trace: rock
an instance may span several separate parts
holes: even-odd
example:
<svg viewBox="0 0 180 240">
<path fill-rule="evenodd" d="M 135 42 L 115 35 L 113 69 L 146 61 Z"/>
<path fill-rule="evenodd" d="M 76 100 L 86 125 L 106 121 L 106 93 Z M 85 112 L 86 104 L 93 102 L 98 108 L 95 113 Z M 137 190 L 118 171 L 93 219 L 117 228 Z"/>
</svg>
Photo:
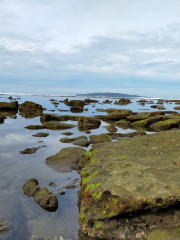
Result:
<svg viewBox="0 0 180 240">
<path fill-rule="evenodd" d="M 68 119 L 68 117 L 66 116 L 58 116 L 54 114 L 42 114 L 40 118 L 40 121 L 43 125 L 44 122 L 55 121 L 67 121 Z"/>
<path fill-rule="evenodd" d="M 119 101 L 115 101 L 114 104 L 121 105 L 126 105 L 131 103 L 131 100 L 126 98 L 123 98 L 119 99 Z"/>
<path fill-rule="evenodd" d="M 88 108 L 85 108 L 84 111 L 88 111 Z"/>
<path fill-rule="evenodd" d="M 84 99 L 85 104 L 96 103 L 100 102 L 99 101 L 94 99 Z"/>
<path fill-rule="evenodd" d="M 37 133 L 31 136 L 36 137 L 46 137 L 50 134 L 46 133 L 41 132 Z"/>
<path fill-rule="evenodd" d="M 72 189 L 76 188 L 75 184 L 70 184 L 68 185 L 63 187 L 63 188 L 68 189 Z"/>
<path fill-rule="evenodd" d="M 113 139 L 115 139 L 122 138 L 120 139 L 125 138 L 129 138 L 139 135 L 146 135 L 146 132 L 141 131 L 138 131 L 134 132 L 130 132 L 122 134 L 123 133 L 108 133 L 108 135 Z"/>
<path fill-rule="evenodd" d="M 58 186 L 53 182 L 51 182 L 47 185 L 53 187 Z"/>
<path fill-rule="evenodd" d="M 65 143 L 73 143 L 71 144 L 83 147 L 88 147 L 90 143 L 88 141 L 86 136 L 80 136 L 75 138 L 71 138 L 65 137 L 67 138 L 62 138 L 61 137 L 60 142 Z"/>
<path fill-rule="evenodd" d="M 91 144 L 95 144 L 103 142 L 111 142 L 111 137 L 107 134 L 101 134 L 97 135 L 91 135 L 89 136 L 90 142 Z"/>
<path fill-rule="evenodd" d="M 40 188 L 38 185 L 38 180 L 35 178 L 31 178 L 33 179 L 29 179 L 23 186 L 23 190 L 24 194 L 30 197 L 34 197 L 36 193 Z"/>
<path fill-rule="evenodd" d="M 97 108 L 96 111 L 99 112 L 108 112 L 106 111 L 108 110 L 104 109 Z"/>
<path fill-rule="evenodd" d="M 117 120 L 115 121 L 122 119 L 123 119 L 131 115 L 132 113 L 132 111 L 131 110 L 121 109 L 122 110 L 113 111 L 113 112 L 106 115 L 102 117 L 103 122 L 104 121 L 109 120 Z"/>
<path fill-rule="evenodd" d="M 128 127 L 129 126 L 131 122 L 125 119 L 122 119 L 120 120 L 116 122 L 115 121 L 115 125 L 119 126 L 120 127 L 124 127 L 124 126 Z"/>
<path fill-rule="evenodd" d="M 34 153 L 39 149 L 47 146 L 37 146 L 39 147 L 27 148 L 24 150 L 23 151 L 19 151 L 19 153 L 24 154 L 32 154 Z"/>
<path fill-rule="evenodd" d="M 167 226 L 174 227 L 179 223 L 179 215 L 176 218 L 173 211 L 179 214 L 180 190 L 180 167 L 179 169 L 180 161 L 180 136 L 179 131 L 173 130 L 142 136 L 138 136 L 118 142 L 102 143 L 94 145 L 92 149 L 86 153 L 85 166 L 81 172 L 81 187 L 79 193 L 79 222 L 81 230 L 86 234 L 92 237 L 110 239 L 115 239 L 124 234 L 125 239 L 135 239 L 136 234 L 140 232 L 146 234 L 153 229 L 163 227 L 167 228 Z"/>
<path fill-rule="evenodd" d="M 167 109 L 163 106 L 158 106 L 157 108 L 158 110 L 162 110 Z"/>
<path fill-rule="evenodd" d="M 126 118 L 127 120 L 132 122 L 141 120 L 148 119 L 150 117 L 160 115 L 164 115 L 164 113 L 162 112 L 143 112 L 145 113 L 140 113 L 134 114 L 130 116 L 129 116 Z"/>
<path fill-rule="evenodd" d="M 78 129 L 81 131 L 85 131 L 93 129 L 99 128 L 100 124 L 101 126 L 101 121 L 99 119 L 95 119 L 91 117 L 79 117 L 78 120 Z"/>
<path fill-rule="evenodd" d="M 101 103 L 105 104 L 109 104 L 113 102 L 111 101 L 107 99 L 108 100 L 106 100 Z"/>
<path fill-rule="evenodd" d="M 60 134 L 65 135 L 69 136 L 75 134 L 71 132 L 65 132 Z"/>
<path fill-rule="evenodd" d="M 110 132 L 117 132 L 118 129 L 113 125 L 110 125 L 105 128 Z"/>
<path fill-rule="evenodd" d="M 153 108 L 157 108 L 159 106 L 157 105 L 152 105 L 149 107 Z"/>
<path fill-rule="evenodd" d="M 62 149 L 56 154 L 47 158 L 45 162 L 46 164 L 47 165 L 55 170 L 55 171 L 60 172 L 72 172 L 70 171 L 75 170 L 79 171 L 81 168 L 83 164 L 83 158 L 86 152 L 87 151 L 80 147 L 67 147 L 69 148 L 64 148 Z"/>
<path fill-rule="evenodd" d="M 75 125 L 71 124 L 61 123 L 57 121 L 51 121 L 47 122 L 44 122 L 43 125 L 45 128 L 53 130 L 60 130 L 69 129 L 75 127 Z"/>
<path fill-rule="evenodd" d="M 66 192 L 62 191 L 58 193 L 61 195 L 65 195 L 65 193 Z"/>
<path fill-rule="evenodd" d="M 30 197 L 33 197 L 34 199 L 40 206 L 41 207 L 49 211 L 53 211 L 57 210 L 58 205 L 58 201 L 56 197 L 56 195 L 51 192 L 46 188 L 44 187 L 40 188 L 38 185 L 38 180 L 35 178 L 31 178 L 33 179 L 29 179 L 23 186 L 23 190 L 24 194 Z"/>
<path fill-rule="evenodd" d="M 180 126 L 180 117 L 179 119 L 177 118 L 178 119 L 174 118 L 174 119 L 172 118 L 164 121 L 159 121 L 154 123 L 149 126 L 149 128 L 150 128 L 156 131 L 164 131 L 169 130 L 173 128 L 179 128 Z"/>
<path fill-rule="evenodd" d="M 0 218 L 0 234 L 3 234 L 9 231 L 10 229 L 10 222 L 5 218 Z"/>
<path fill-rule="evenodd" d="M 24 104 L 23 102 L 19 108 L 19 115 L 23 116 L 21 117 L 29 118 L 33 118 L 37 116 L 41 116 L 40 115 L 43 111 L 43 110 L 42 106 L 33 102 L 29 101 L 25 101 Z"/>
<path fill-rule="evenodd" d="M 83 107 L 73 106 L 75 107 L 71 107 L 70 110 L 72 113 L 82 113 L 83 111 Z"/>
<path fill-rule="evenodd" d="M 58 206 L 58 201 L 56 195 L 51 192 L 49 192 L 49 190 L 45 187 L 41 187 L 43 188 L 40 188 L 37 192 L 34 197 L 34 199 L 40 206 L 41 207 L 48 210 L 49 209 L 54 209 L 56 210 Z"/>
<path fill-rule="evenodd" d="M 4 123 L 4 119 L 6 119 L 6 117 L 1 115 L 0 116 L 0 124 Z"/>
<path fill-rule="evenodd" d="M 175 110 L 180 110 L 180 107 L 174 107 Z"/>
<path fill-rule="evenodd" d="M 5 102 L 0 102 L 0 111 L 13 111 L 17 112 L 18 110 L 18 101 L 13 101 L 9 103 Z"/>
<path fill-rule="evenodd" d="M 30 130 L 44 129 L 46 127 L 42 125 L 29 125 L 24 128 L 26 128 Z"/>
<path fill-rule="evenodd" d="M 90 134 L 91 132 L 92 131 L 88 130 L 84 132 L 87 134 Z"/>
</svg>

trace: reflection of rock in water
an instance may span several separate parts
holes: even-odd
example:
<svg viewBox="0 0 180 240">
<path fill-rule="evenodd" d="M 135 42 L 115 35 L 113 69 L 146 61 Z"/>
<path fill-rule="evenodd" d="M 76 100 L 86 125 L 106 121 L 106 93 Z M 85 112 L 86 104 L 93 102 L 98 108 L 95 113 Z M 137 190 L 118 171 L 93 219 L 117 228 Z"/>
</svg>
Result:
<svg viewBox="0 0 180 240">
<path fill-rule="evenodd" d="M 43 111 L 43 110 L 42 106 L 33 102 L 29 101 L 25 101 L 24 104 L 23 102 L 19 108 L 19 115 L 20 115 L 25 118 L 33 118 L 37 116 L 41 116 L 40 115 Z"/>
<path fill-rule="evenodd" d="M 26 148 L 25 150 L 21 151 L 18 152 L 21 154 L 33 154 L 34 153 L 39 149 L 47 146 L 44 145 L 42 146 L 41 146 L 30 148 Z"/>
</svg>

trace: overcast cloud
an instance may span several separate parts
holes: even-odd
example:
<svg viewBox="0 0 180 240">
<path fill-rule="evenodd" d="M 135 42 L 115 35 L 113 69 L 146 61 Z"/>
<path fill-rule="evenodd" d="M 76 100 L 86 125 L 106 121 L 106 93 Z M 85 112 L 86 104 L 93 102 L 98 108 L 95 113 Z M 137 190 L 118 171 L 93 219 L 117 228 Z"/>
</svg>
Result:
<svg viewBox="0 0 180 240">
<path fill-rule="evenodd" d="M 180 0 L 153 0 L 149 1 L 139 0 L 46 0 L 0 0 L 0 92 L 15 92 L 47 94 L 70 94 L 105 91 L 120 92 L 157 97 L 180 97 L 177 90 L 180 86 Z"/>
</svg>

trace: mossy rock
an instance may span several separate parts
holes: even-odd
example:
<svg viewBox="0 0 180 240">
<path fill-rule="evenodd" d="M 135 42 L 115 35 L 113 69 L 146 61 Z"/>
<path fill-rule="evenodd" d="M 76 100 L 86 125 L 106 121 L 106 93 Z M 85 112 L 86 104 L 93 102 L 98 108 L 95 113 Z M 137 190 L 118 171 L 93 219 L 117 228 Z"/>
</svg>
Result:
<svg viewBox="0 0 180 240">
<path fill-rule="evenodd" d="M 35 130 L 47 128 L 43 125 L 29 125 L 24 128 L 26 128 L 30 130 Z"/>
<path fill-rule="evenodd" d="M 48 133 L 44 133 L 46 132 L 42 133 L 44 132 L 41 132 L 37 133 L 31 136 L 36 137 L 46 137 L 50 134 Z"/>
<path fill-rule="evenodd" d="M 47 122 L 44 122 L 43 125 L 45 128 L 53 130 L 60 130 L 69 129 L 75 127 L 75 125 L 71 124 L 61 123 L 57 121 L 51 121 Z"/>
<path fill-rule="evenodd" d="M 126 117 L 131 115 L 132 113 L 132 111 L 130 110 L 122 109 L 120 110 L 114 111 L 102 117 L 102 120 L 118 120 L 126 118 Z"/>
<path fill-rule="evenodd" d="M 9 103 L 5 102 L 0 102 L 0 111 L 18 111 L 18 101 L 13 101 Z"/>
<path fill-rule="evenodd" d="M 170 119 L 163 121 L 159 121 L 154 123 L 149 126 L 152 129 L 156 131 L 163 131 L 168 130 L 174 128 L 179 128 L 180 120 L 180 118 L 176 118 L 178 119 Z"/>
<path fill-rule="evenodd" d="M 90 135 L 89 138 L 91 144 L 95 144 L 105 142 L 111 142 L 111 137 L 107 134 L 100 134 L 98 135 Z"/>
</svg>

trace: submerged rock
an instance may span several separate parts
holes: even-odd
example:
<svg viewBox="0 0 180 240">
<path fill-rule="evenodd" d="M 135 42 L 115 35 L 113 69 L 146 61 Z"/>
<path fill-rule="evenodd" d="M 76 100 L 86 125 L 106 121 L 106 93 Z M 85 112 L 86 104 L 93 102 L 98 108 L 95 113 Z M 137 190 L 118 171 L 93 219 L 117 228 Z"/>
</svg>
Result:
<svg viewBox="0 0 180 240">
<path fill-rule="evenodd" d="M 85 154 L 85 166 L 81 172 L 81 186 L 79 194 L 79 207 L 80 211 L 79 220 L 81 230 L 89 236 L 110 239 L 123 237 L 125 239 L 135 239 L 144 231 L 144 237 L 147 237 L 152 228 L 163 227 L 174 227 L 180 224 L 180 217 L 178 205 L 180 202 L 180 167 L 179 169 L 180 161 L 180 136 L 179 131 L 172 130 L 143 136 L 138 136 L 117 142 L 95 144 L 92 149 Z M 173 210 L 177 214 L 176 217 L 172 214 Z M 169 209 L 174 205 L 174 210 Z"/>
<path fill-rule="evenodd" d="M 71 132 L 65 132 L 60 134 L 68 136 L 75 134 Z"/>
<path fill-rule="evenodd" d="M 51 121 L 47 122 L 44 122 L 43 125 L 45 128 L 53 130 L 60 130 L 69 129 L 75 127 L 75 125 L 71 124 L 61 123 L 57 121 Z"/>
<path fill-rule="evenodd" d="M 5 218 L 0 218 L 0 234 L 3 234 L 9 231 L 10 229 L 10 222 Z"/>
<path fill-rule="evenodd" d="M 50 134 L 43 132 L 45 133 L 42 132 L 38 132 L 40 133 L 37 133 L 31 136 L 36 137 L 46 137 Z"/>
<path fill-rule="evenodd" d="M 45 162 L 46 164 L 47 165 L 52 168 L 56 171 L 61 172 L 72 172 L 70 171 L 75 170 L 79 171 L 83 165 L 83 158 L 86 152 L 87 151 L 80 147 L 67 147 L 69 148 L 64 148 L 59 151 L 58 153 L 47 158 Z"/>
<path fill-rule="evenodd" d="M 78 127 L 79 131 L 85 131 L 93 129 L 99 128 L 100 124 L 101 126 L 101 121 L 98 119 L 97 119 L 90 117 L 79 117 L 78 120 Z"/>
<path fill-rule="evenodd" d="M 19 151 L 19 153 L 24 154 L 31 154 L 35 153 L 38 149 L 45 147 L 47 147 L 45 145 L 43 146 L 34 147 L 30 148 L 26 148 L 25 150 L 21 151 Z"/>
<path fill-rule="evenodd" d="M 86 136 L 80 136 L 75 138 L 71 138 L 65 137 L 67 138 L 62 138 L 61 137 L 60 142 L 65 143 L 73 143 L 71 144 L 83 147 L 88 147 L 90 143 L 88 141 Z"/>
</svg>

